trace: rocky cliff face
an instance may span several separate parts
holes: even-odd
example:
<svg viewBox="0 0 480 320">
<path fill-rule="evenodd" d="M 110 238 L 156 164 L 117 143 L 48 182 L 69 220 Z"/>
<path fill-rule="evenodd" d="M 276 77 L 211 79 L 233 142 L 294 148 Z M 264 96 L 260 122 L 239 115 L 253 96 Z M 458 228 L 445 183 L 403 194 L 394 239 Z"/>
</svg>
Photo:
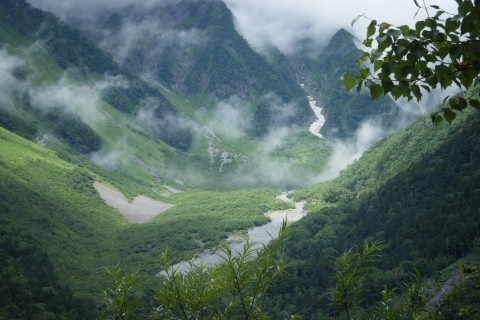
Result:
<svg viewBox="0 0 480 320">
<path fill-rule="evenodd" d="M 144 77 L 178 91 L 191 95 L 206 95 L 222 100 L 235 95 L 243 99 L 245 103 L 251 105 L 251 111 L 260 127 L 268 127 L 273 124 L 269 119 L 274 118 L 275 106 L 265 102 L 273 96 L 283 104 L 291 104 L 295 109 L 295 115 L 284 121 L 281 125 L 306 125 L 313 117 L 306 96 L 290 72 L 271 63 L 263 56 L 253 50 L 243 37 L 235 29 L 232 14 L 223 2 L 213 1 L 178 1 L 165 5 L 153 5 L 139 4 L 113 14 L 92 37 L 100 46 L 112 54 L 117 62 L 134 74 Z M 265 132 L 251 132 L 257 136 Z"/>
</svg>

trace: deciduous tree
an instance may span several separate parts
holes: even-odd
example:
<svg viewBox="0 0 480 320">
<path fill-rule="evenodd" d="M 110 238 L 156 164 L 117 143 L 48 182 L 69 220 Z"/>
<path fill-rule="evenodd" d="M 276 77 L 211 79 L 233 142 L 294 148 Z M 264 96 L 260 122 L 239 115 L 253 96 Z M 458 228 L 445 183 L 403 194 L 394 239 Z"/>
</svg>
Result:
<svg viewBox="0 0 480 320">
<path fill-rule="evenodd" d="M 346 89 L 351 90 L 354 86 L 359 91 L 364 87 L 370 91 L 373 100 L 383 95 L 390 94 L 395 100 L 402 98 L 421 100 L 423 94 L 437 88 L 445 89 L 455 86 L 463 90 L 468 90 L 466 95 L 448 96 L 445 100 L 449 104 L 431 115 L 432 120 L 436 125 L 444 119 L 450 122 L 454 120 L 457 112 L 461 111 L 470 106 L 480 110 L 480 102 L 478 95 L 480 89 L 475 85 L 478 81 L 480 70 L 480 0 L 455 0 L 459 9 L 454 13 L 446 12 L 436 5 L 426 5 L 425 1 L 413 0 L 418 9 L 417 13 L 421 10 L 425 11 L 427 18 L 416 22 L 414 27 L 407 25 L 396 26 L 386 22 L 379 22 L 362 15 L 353 20 L 352 25 L 361 17 L 370 20 L 366 37 L 363 44 L 367 49 L 357 62 L 358 74 L 352 74 L 348 71 L 343 74 L 341 78 Z"/>
</svg>

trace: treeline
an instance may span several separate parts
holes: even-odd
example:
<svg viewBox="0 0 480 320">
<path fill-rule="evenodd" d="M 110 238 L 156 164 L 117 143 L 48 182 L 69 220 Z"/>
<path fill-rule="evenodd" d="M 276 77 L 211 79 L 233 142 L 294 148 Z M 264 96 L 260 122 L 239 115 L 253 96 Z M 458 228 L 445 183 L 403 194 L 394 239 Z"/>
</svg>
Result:
<svg viewBox="0 0 480 320">
<path fill-rule="evenodd" d="M 0 319 L 30 319 L 34 320 L 55 319 L 94 319 L 97 313 L 91 300 L 83 299 L 79 296 L 75 297 L 69 288 L 61 284 L 55 274 L 55 270 L 47 254 L 41 250 L 36 242 L 29 236 L 19 230 L 7 229 L 3 224 L 0 229 Z"/>
<path fill-rule="evenodd" d="M 480 129 L 478 116 L 469 112 L 470 116 L 465 115 L 450 126 L 432 127 L 427 117 L 420 118 L 407 128 L 389 136 L 365 153 L 363 157 L 348 168 L 336 180 L 295 193 L 296 199 L 308 199 L 309 215 L 292 227 L 286 245 L 286 256 L 289 266 L 288 275 L 278 282 L 271 292 L 272 311 L 280 319 L 281 310 L 294 314 L 299 312 L 307 318 L 314 316 L 321 320 L 323 315 L 336 313 L 325 290 L 334 285 L 333 271 L 329 263 L 336 254 L 360 243 L 365 239 L 383 240 L 387 245 L 379 265 L 383 271 L 375 274 L 364 285 L 371 289 L 371 296 L 364 296 L 367 302 L 380 292 L 385 283 L 392 289 L 406 279 L 415 267 L 426 276 L 437 276 L 452 263 L 473 253 L 480 254 L 480 205 Z"/>
</svg>

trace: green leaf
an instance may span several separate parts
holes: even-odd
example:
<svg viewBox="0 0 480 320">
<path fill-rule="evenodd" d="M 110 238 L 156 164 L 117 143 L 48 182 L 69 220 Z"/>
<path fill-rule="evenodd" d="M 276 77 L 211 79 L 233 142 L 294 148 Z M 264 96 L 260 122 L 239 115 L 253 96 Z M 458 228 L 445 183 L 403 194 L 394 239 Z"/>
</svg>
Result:
<svg viewBox="0 0 480 320">
<path fill-rule="evenodd" d="M 390 61 L 388 61 L 382 64 L 382 73 L 387 76 L 391 74 L 392 72 L 393 67 L 393 63 Z"/>
<path fill-rule="evenodd" d="M 449 100 L 449 104 L 452 110 L 453 109 L 461 111 L 467 107 L 467 103 L 465 99 L 461 97 L 454 97 Z"/>
<path fill-rule="evenodd" d="M 366 61 L 368 57 L 369 59 L 370 57 L 370 53 L 368 52 L 362 52 L 364 53 L 360 56 L 359 61 L 362 62 Z"/>
<path fill-rule="evenodd" d="M 387 34 L 394 38 L 396 40 L 402 33 L 402 31 L 398 29 L 389 29 L 387 32 Z"/>
<path fill-rule="evenodd" d="M 401 73 L 404 78 L 407 78 L 409 74 L 413 74 L 415 70 L 415 68 L 414 67 L 410 65 L 407 65 L 401 68 Z"/>
<path fill-rule="evenodd" d="M 457 114 L 449 109 L 445 108 L 443 110 L 445 120 L 450 124 L 451 124 L 454 119 L 455 121 L 456 115 Z"/>
<path fill-rule="evenodd" d="M 381 87 L 382 85 L 385 94 L 389 92 L 394 88 L 394 84 L 393 81 L 389 80 L 385 80 L 381 82 Z"/>
<path fill-rule="evenodd" d="M 363 41 L 363 45 L 369 48 L 371 48 L 373 40 L 374 39 L 366 39 Z"/>
<path fill-rule="evenodd" d="M 370 24 L 367 29 L 367 38 L 369 38 L 375 34 L 376 30 L 376 26 L 377 22 L 376 20 L 372 20 Z"/>
<path fill-rule="evenodd" d="M 421 87 L 429 93 L 431 92 L 431 87 L 430 87 L 426 85 L 421 85 Z"/>
<path fill-rule="evenodd" d="M 463 52 L 464 48 L 464 46 L 462 45 L 452 45 L 450 50 L 449 53 L 450 56 L 452 60 L 458 60 L 458 58 L 460 58 Z"/>
<path fill-rule="evenodd" d="M 411 88 L 411 90 L 415 97 L 418 103 L 421 99 L 422 95 L 420 89 L 418 85 L 412 85 Z"/>
<path fill-rule="evenodd" d="M 480 110 L 480 101 L 475 99 L 471 99 L 469 102 L 470 105 L 474 108 L 478 110 Z"/>
<path fill-rule="evenodd" d="M 359 69 L 360 77 L 364 79 L 367 78 L 370 73 L 369 69 L 367 68 L 362 68 L 364 69 Z"/>
<path fill-rule="evenodd" d="M 436 113 L 434 114 L 432 114 L 431 117 L 433 124 L 437 126 L 443 121 L 443 117 L 440 115 Z"/>
<path fill-rule="evenodd" d="M 345 89 L 348 91 L 350 91 L 355 85 L 355 79 L 353 77 L 346 75 L 343 80 Z"/>
<path fill-rule="evenodd" d="M 424 29 L 426 25 L 425 21 L 419 21 L 415 24 L 415 28 L 417 35 L 420 35 L 421 31 Z"/>
<path fill-rule="evenodd" d="M 427 26 L 433 31 L 437 29 L 437 27 L 438 23 L 436 22 L 437 21 L 431 18 L 427 18 L 425 21 L 426 26 Z"/>
<path fill-rule="evenodd" d="M 394 86 L 391 91 L 392 97 L 393 95 L 394 100 L 398 100 L 402 95 L 402 91 L 400 87 L 398 86 Z"/>
<path fill-rule="evenodd" d="M 374 63 L 374 70 L 375 72 L 379 70 L 382 66 L 383 62 L 383 60 L 376 60 Z"/>
<path fill-rule="evenodd" d="M 410 30 L 411 30 L 409 26 L 407 25 L 403 25 L 398 28 L 402 31 L 403 34 L 409 34 Z"/>
<path fill-rule="evenodd" d="M 372 100 L 374 100 L 380 97 L 383 93 L 384 92 L 382 87 L 379 85 L 373 82 L 371 82 L 369 86 L 370 92 L 370 94 L 372 98 Z"/>
</svg>

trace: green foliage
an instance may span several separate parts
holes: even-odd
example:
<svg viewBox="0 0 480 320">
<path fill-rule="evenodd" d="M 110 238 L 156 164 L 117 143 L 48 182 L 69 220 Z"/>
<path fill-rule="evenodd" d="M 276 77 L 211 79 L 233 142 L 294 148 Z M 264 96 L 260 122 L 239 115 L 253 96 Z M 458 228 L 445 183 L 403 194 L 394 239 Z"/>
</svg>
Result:
<svg viewBox="0 0 480 320">
<path fill-rule="evenodd" d="M 38 243 L 29 236 L 18 230 L 6 229 L 0 226 L 0 319 L 30 319 L 34 320 L 47 319 L 91 319 L 94 315 L 94 306 L 91 300 L 75 297 L 69 288 L 62 285 L 56 275 L 55 270 L 47 254 L 40 249 Z"/>
<path fill-rule="evenodd" d="M 27 235 L 37 242 L 40 249 L 48 255 L 60 284 L 69 286 L 75 293 L 75 299 L 99 299 L 94 295 L 104 283 L 98 269 L 100 265 L 110 265 L 121 260 L 126 274 L 136 269 L 141 279 L 148 279 L 148 283 L 139 290 L 138 296 L 144 295 L 160 281 L 154 276 L 159 270 L 157 257 L 167 246 L 180 253 L 176 259 L 189 259 L 195 253 L 216 246 L 232 232 L 238 232 L 266 222 L 265 212 L 289 208 L 289 204 L 275 198 L 275 193 L 267 189 L 226 191 L 189 191 L 161 199 L 175 204 L 174 208 L 159 215 L 149 223 L 138 225 L 129 223 L 115 210 L 105 205 L 93 187 L 93 182 L 99 179 L 117 185 L 131 197 L 143 193 L 159 199 L 158 193 L 140 180 L 132 180 L 113 172 L 102 169 L 90 163 L 85 159 L 62 150 L 61 158 L 48 148 L 38 146 L 0 128 L 0 231 L 11 230 Z"/>
<path fill-rule="evenodd" d="M 479 278 L 475 267 L 460 264 L 460 270 L 449 280 L 450 284 L 445 284 L 441 287 L 427 288 L 426 279 L 416 268 L 399 287 L 389 290 L 386 284 L 376 299 L 366 304 L 358 293 L 357 285 L 363 283 L 367 275 L 367 271 L 372 269 L 371 263 L 376 261 L 369 256 L 378 249 L 374 249 L 375 242 L 369 247 L 368 241 L 364 243 L 362 252 L 354 252 L 350 249 L 334 259 L 333 266 L 335 271 L 336 287 L 331 289 L 334 301 L 346 315 L 347 319 L 376 319 L 380 320 L 415 319 L 477 319 L 473 312 L 474 307 L 478 311 L 478 305 L 461 296 L 461 288 L 467 287 L 474 289 L 478 296 L 480 287 L 472 288 L 471 284 L 478 283 Z"/>
<path fill-rule="evenodd" d="M 0 125 L 8 130 L 13 132 L 29 140 L 34 140 L 36 136 L 37 132 L 37 128 L 30 123 L 18 117 L 5 113 L 0 110 Z"/>
<path fill-rule="evenodd" d="M 232 13 L 223 2 L 215 1 L 202 2 L 180 1 L 171 5 L 150 8 L 148 12 L 140 10 L 127 10 L 112 15 L 106 25 L 112 34 L 99 34 L 99 37 L 117 37 L 123 23 L 152 20 L 164 22 L 170 29 L 198 32 L 198 42 L 185 46 L 181 42 L 159 40 L 159 34 L 145 34 L 143 38 L 135 41 L 123 64 L 131 73 L 139 75 L 147 73 L 169 87 L 188 95 L 207 95 L 216 99 L 226 99 L 234 95 L 239 96 L 249 103 L 255 103 L 252 111 L 255 115 L 251 135 L 256 136 L 263 136 L 272 125 L 271 120 L 276 115 L 275 108 L 269 102 L 257 101 L 274 94 L 282 104 L 291 103 L 296 109 L 295 116 L 290 118 L 282 124 L 302 125 L 312 117 L 305 95 L 292 75 L 283 68 L 271 63 L 263 56 L 254 51 L 247 42 L 235 29 Z M 111 53 L 115 55 L 115 48 L 109 48 Z M 162 41 L 162 46 L 157 45 Z"/>
<path fill-rule="evenodd" d="M 357 83 L 357 91 L 361 90 L 362 86 L 369 88 L 373 100 L 382 95 L 390 94 L 396 100 L 402 97 L 419 101 L 424 93 L 436 88 L 446 89 L 454 85 L 462 89 L 468 89 L 477 81 L 480 71 L 480 7 L 478 3 L 470 0 L 456 0 L 458 7 L 458 13 L 452 14 L 444 11 L 436 5 L 422 6 L 415 1 L 419 11 L 424 10 L 427 15 L 426 19 L 417 21 L 413 29 L 407 25 L 397 26 L 384 22 L 380 23 L 375 20 L 371 20 L 363 44 L 372 50 L 364 52 L 358 61 L 358 74 L 352 77 L 345 73 L 342 77 L 346 89 L 350 91 Z M 457 112 L 462 111 L 469 105 L 480 110 L 480 101 L 477 96 L 478 88 L 467 97 L 459 96 L 447 97 L 448 105 L 432 114 L 431 119 L 436 125 L 444 119 L 450 123 L 456 118 Z"/>
<path fill-rule="evenodd" d="M 190 263 L 188 269 L 184 272 L 177 270 L 173 264 L 174 260 L 166 249 L 161 255 L 161 272 L 163 280 L 156 290 L 154 297 L 157 305 L 150 317 L 156 319 L 269 319 L 264 309 L 264 301 L 267 291 L 278 276 L 283 273 L 284 267 L 282 263 L 276 259 L 280 252 L 286 226 L 285 220 L 278 236 L 268 246 L 264 245 L 258 250 L 254 242 L 247 242 L 240 252 L 234 251 L 226 244 L 222 249 L 221 257 L 223 262 L 208 269 L 203 264 L 197 265 Z M 130 319 L 136 313 L 136 301 L 133 295 L 136 279 L 136 274 L 128 274 L 120 278 L 120 270 L 117 266 L 106 271 L 111 284 L 109 288 L 105 293 L 107 311 L 114 315 L 111 319 Z"/>
<path fill-rule="evenodd" d="M 335 33 L 316 59 L 310 60 L 303 58 L 304 70 L 295 72 L 302 75 L 306 74 L 305 85 L 308 91 L 321 102 L 322 114 L 326 117 L 326 122 L 320 132 L 328 138 L 338 138 L 342 139 L 351 137 L 364 121 L 368 119 L 374 119 L 386 127 L 393 127 L 399 116 L 400 108 L 388 97 L 383 97 L 372 102 L 368 94 L 363 92 L 356 94 L 345 91 L 343 87 L 337 85 L 337 80 L 345 70 L 352 70 L 356 67 L 354 61 L 361 56 L 361 51 L 357 49 L 354 38 L 350 33 L 343 29 Z M 346 85 L 352 86 L 353 75 L 345 75 Z M 295 65 L 301 63 L 294 61 Z"/>
<path fill-rule="evenodd" d="M 66 116 L 57 120 L 60 121 L 54 121 L 54 131 L 59 134 L 60 137 L 66 141 L 68 145 L 75 149 L 79 152 L 84 154 L 93 152 L 98 151 L 101 147 L 101 140 L 100 136 L 87 125 L 78 117 L 74 116 Z"/>
<path fill-rule="evenodd" d="M 123 275 L 118 263 L 117 265 L 109 268 L 105 268 L 105 273 L 108 280 L 108 288 L 102 292 L 104 300 L 104 307 L 106 311 L 104 313 L 100 318 L 101 319 L 126 320 L 137 319 L 136 311 L 140 305 L 140 301 L 136 298 L 135 289 L 138 284 L 138 277 L 136 273 L 127 273 Z"/>
<path fill-rule="evenodd" d="M 0 11 L 4 19 L 21 34 L 29 38 L 44 40 L 44 44 L 47 49 L 55 58 L 58 63 L 62 68 L 66 69 L 74 65 L 79 69 L 84 72 L 88 70 L 101 74 L 108 72 L 118 73 L 120 69 L 116 65 L 106 53 L 98 49 L 91 43 L 80 33 L 69 27 L 65 23 L 61 23 L 54 15 L 32 7 L 22 0 L 5 0 L 0 5 Z"/>
<path fill-rule="evenodd" d="M 409 272 L 416 266 L 423 275 L 432 276 L 455 261 L 467 255 L 478 246 L 475 239 L 479 238 L 478 211 L 480 162 L 479 119 L 474 114 L 476 110 L 466 110 L 450 125 L 444 124 L 433 130 L 427 116 L 421 117 L 399 132 L 391 134 L 363 154 L 362 158 L 350 165 L 334 180 L 298 191 L 293 194 L 296 200 L 307 200 L 308 215 L 289 229 L 290 236 L 286 240 L 286 249 L 289 277 L 284 277 L 272 288 L 270 302 L 275 316 L 281 309 L 293 314 L 301 312 L 307 317 L 332 314 L 336 311 L 328 306 L 329 301 L 324 294 L 326 288 L 334 286 L 332 272 L 325 263 L 336 251 L 342 251 L 365 239 L 384 239 L 388 247 L 383 250 L 384 258 L 379 265 L 383 271 L 376 272 L 367 284 L 365 299 L 371 302 L 374 293 L 381 291 L 386 283 L 388 288 L 394 288 L 398 282 L 407 280 Z"/>
<path fill-rule="evenodd" d="M 363 293 L 362 282 L 364 279 L 373 268 L 372 264 L 379 259 L 377 252 L 386 246 L 378 241 L 370 243 L 365 240 L 361 249 L 351 249 L 339 255 L 332 263 L 332 267 L 335 273 L 336 286 L 330 289 L 332 297 L 332 302 L 338 307 L 346 313 L 348 320 L 352 319 L 353 314 L 362 302 L 362 297 Z"/>
<path fill-rule="evenodd" d="M 193 134 L 187 126 L 178 126 L 179 121 L 169 121 L 169 119 L 182 119 L 182 117 L 163 95 L 154 87 L 137 77 L 119 67 L 108 53 L 98 48 L 79 31 L 62 22 L 52 14 L 32 7 L 25 0 L 15 1 L 8 0 L 0 3 L 0 28 L 8 37 L 0 40 L 7 41 L 15 46 L 15 50 L 22 50 L 35 43 L 40 43 L 45 52 L 39 53 L 36 58 L 31 58 L 37 69 L 42 71 L 39 82 L 44 82 L 46 78 L 51 78 L 49 72 L 53 72 L 45 67 L 45 61 L 39 58 L 46 55 L 50 59 L 49 63 L 56 62 L 55 67 L 66 73 L 73 79 L 84 81 L 92 80 L 96 81 L 106 75 L 115 76 L 125 81 L 128 85 L 120 87 L 106 89 L 102 96 L 104 100 L 122 112 L 135 113 L 147 101 L 156 106 L 154 114 L 159 124 L 156 128 L 147 127 L 156 137 L 181 150 L 187 150 L 190 146 Z M 74 128 L 63 128 L 61 133 L 69 136 L 68 143 L 81 152 L 90 152 L 96 150 L 99 145 L 92 133 L 78 127 L 79 123 L 75 123 Z M 88 144 L 78 142 L 78 135 L 72 131 L 78 131 L 78 129 L 88 134 Z M 25 76 L 17 70 L 17 77 Z"/>
</svg>

